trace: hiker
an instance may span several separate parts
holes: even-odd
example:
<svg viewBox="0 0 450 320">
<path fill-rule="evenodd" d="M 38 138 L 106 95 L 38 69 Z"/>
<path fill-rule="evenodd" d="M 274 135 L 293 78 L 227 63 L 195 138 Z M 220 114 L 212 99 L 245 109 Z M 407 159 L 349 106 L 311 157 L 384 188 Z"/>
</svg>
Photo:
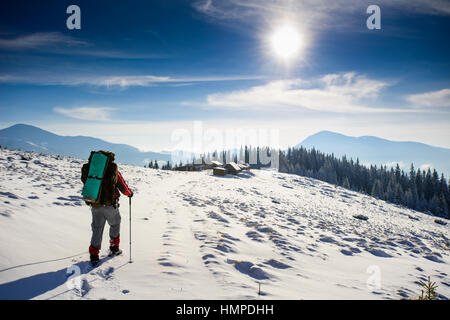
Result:
<svg viewBox="0 0 450 320">
<path fill-rule="evenodd" d="M 100 151 L 109 157 L 109 161 L 105 168 L 103 181 L 100 188 L 100 197 L 98 203 L 86 202 L 91 208 L 92 216 L 92 236 L 89 250 L 90 260 L 93 265 L 97 264 L 99 260 L 99 252 L 101 247 L 103 232 L 106 220 L 110 227 L 109 233 L 110 239 L 110 256 L 121 254 L 119 247 L 120 241 L 120 226 L 121 218 L 119 210 L 119 199 L 120 195 L 119 191 L 126 196 L 133 197 L 133 192 L 128 186 L 121 174 L 116 163 L 114 163 L 114 153 L 106 151 Z M 84 184 L 88 178 L 89 168 L 93 152 L 91 152 L 89 162 L 83 165 L 81 179 Z"/>
</svg>

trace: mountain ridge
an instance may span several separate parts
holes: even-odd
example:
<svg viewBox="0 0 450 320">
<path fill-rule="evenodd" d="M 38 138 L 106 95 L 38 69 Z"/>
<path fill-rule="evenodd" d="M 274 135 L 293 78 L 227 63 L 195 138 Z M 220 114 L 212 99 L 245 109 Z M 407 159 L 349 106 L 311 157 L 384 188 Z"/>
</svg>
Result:
<svg viewBox="0 0 450 320">
<path fill-rule="evenodd" d="M 103 149 L 113 151 L 116 155 L 116 159 L 121 163 L 136 165 L 141 166 L 148 163 L 151 160 L 159 160 L 166 161 L 170 160 L 170 154 L 166 154 L 155 152 L 143 152 L 132 146 L 125 144 L 112 143 L 101 139 L 83 135 L 69 136 L 58 135 L 35 126 L 20 123 L 0 130 L 0 145 L 10 148 L 45 153 L 56 154 L 78 158 L 88 158 L 91 150 L 98 150 Z"/>
<path fill-rule="evenodd" d="M 308 149 L 314 148 L 322 152 L 332 154 L 338 157 L 346 156 L 355 160 L 358 158 L 361 163 L 366 163 L 376 165 L 395 165 L 397 162 L 403 169 L 408 170 L 412 162 L 416 168 L 432 168 L 444 173 L 446 176 L 450 176 L 450 166 L 448 159 L 450 159 L 450 149 L 434 146 L 419 142 L 409 141 L 394 141 L 374 136 L 366 136 L 354 137 L 330 131 L 321 131 L 308 137 L 294 147 L 298 148 L 302 146 Z"/>
</svg>

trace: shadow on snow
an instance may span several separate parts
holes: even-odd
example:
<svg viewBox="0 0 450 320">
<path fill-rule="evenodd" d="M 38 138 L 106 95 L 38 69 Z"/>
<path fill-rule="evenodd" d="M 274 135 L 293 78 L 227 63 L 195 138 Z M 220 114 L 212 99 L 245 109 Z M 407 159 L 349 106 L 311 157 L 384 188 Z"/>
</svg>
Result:
<svg viewBox="0 0 450 320">
<path fill-rule="evenodd" d="M 60 270 L 37 274 L 6 283 L 0 284 L 0 300 L 26 300 L 35 298 L 62 285 L 68 281 L 70 277 L 74 275 L 74 273 L 68 273 L 68 268 L 64 268 Z M 78 267 L 80 271 L 80 276 L 88 273 L 102 265 L 105 262 L 112 258 L 108 257 L 104 257 L 95 268 L 91 267 L 90 262 L 86 261 L 79 262 L 68 267 Z M 69 289 L 62 293 L 70 291 Z"/>
</svg>

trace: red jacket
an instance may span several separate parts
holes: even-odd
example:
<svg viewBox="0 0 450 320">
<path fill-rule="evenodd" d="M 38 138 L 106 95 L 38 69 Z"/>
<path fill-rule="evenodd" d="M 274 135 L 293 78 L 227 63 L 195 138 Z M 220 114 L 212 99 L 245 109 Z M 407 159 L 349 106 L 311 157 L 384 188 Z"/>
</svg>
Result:
<svg viewBox="0 0 450 320">
<path fill-rule="evenodd" d="M 120 193 L 116 191 L 119 191 L 126 196 L 132 196 L 133 193 L 131 189 L 129 188 L 120 171 L 117 171 L 117 180 L 116 189 L 113 195 L 113 197 L 117 199 L 120 197 Z"/>
</svg>

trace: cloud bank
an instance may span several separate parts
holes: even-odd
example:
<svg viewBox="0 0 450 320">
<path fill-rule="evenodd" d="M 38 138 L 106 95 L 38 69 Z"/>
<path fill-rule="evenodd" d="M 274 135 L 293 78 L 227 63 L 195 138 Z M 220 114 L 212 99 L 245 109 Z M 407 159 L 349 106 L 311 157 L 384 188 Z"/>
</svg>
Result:
<svg viewBox="0 0 450 320">
<path fill-rule="evenodd" d="M 434 91 L 418 94 L 413 94 L 406 97 L 406 100 L 410 102 L 414 107 L 450 107 L 450 89 L 441 89 L 443 90 Z"/>
<path fill-rule="evenodd" d="M 217 108 L 251 110 L 292 110 L 303 108 L 318 111 L 353 113 L 388 112 L 401 111 L 405 110 L 374 108 L 365 104 L 366 100 L 377 98 L 385 87 L 390 86 L 388 82 L 368 78 L 355 72 L 348 72 L 339 74 L 329 74 L 317 79 L 312 80 L 292 79 L 271 81 L 265 84 L 251 87 L 247 89 L 228 92 L 211 94 L 207 96 L 204 102 L 200 103 L 204 108 Z M 195 103 L 185 102 L 186 106 Z"/>
</svg>

